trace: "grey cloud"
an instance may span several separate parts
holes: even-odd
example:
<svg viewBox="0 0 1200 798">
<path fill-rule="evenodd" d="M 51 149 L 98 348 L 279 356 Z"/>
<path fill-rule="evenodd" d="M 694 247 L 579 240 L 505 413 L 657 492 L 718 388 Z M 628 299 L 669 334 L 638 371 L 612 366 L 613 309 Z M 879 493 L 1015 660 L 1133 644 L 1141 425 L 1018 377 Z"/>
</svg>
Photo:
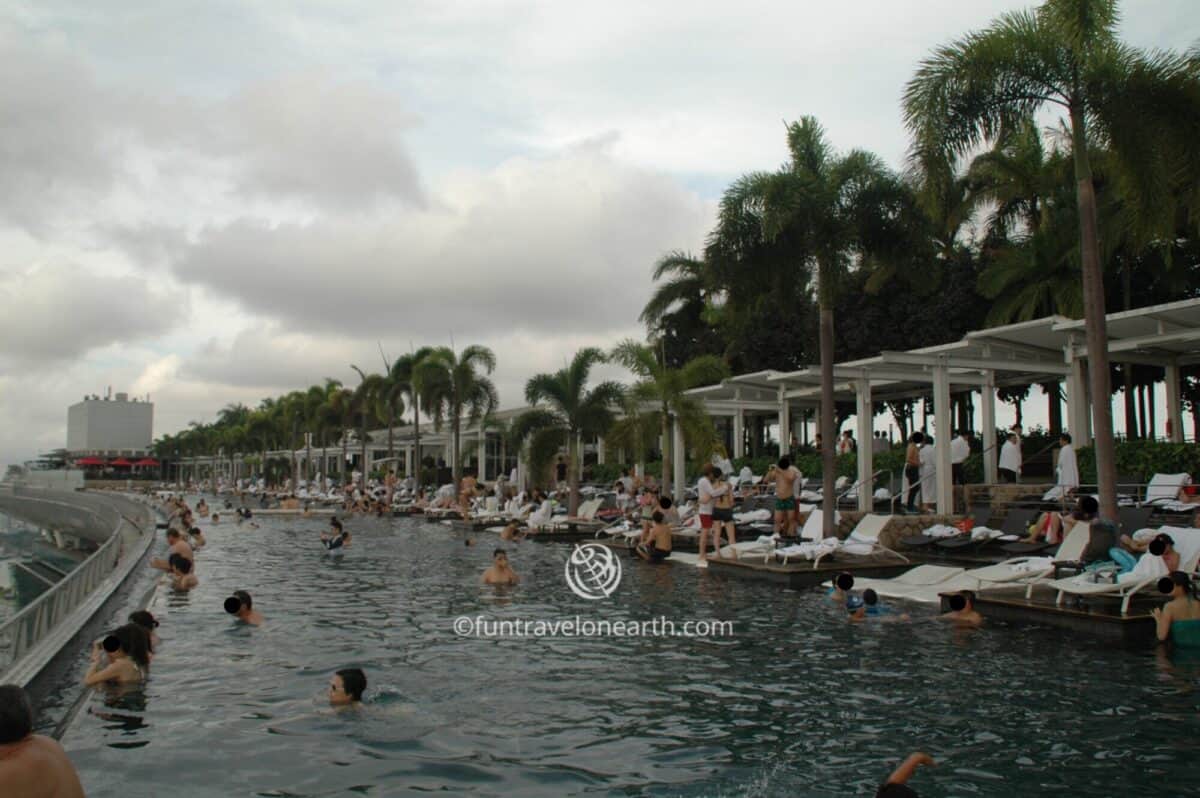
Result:
<svg viewBox="0 0 1200 798">
<path fill-rule="evenodd" d="M 78 267 L 57 265 L 26 271 L 0 271 L 0 365 L 8 368 L 41 369 L 115 343 L 153 338 L 170 330 L 187 315 L 187 297 L 180 292 L 149 287 L 143 279 L 130 276 L 113 277 L 94 274 Z"/>
<path fill-rule="evenodd" d="M 513 331 L 586 334 L 627 327 L 645 301 L 651 264 L 667 249 L 699 245 L 711 219 L 712 207 L 667 177 L 616 162 L 601 143 L 593 143 L 545 160 L 513 159 L 491 173 L 450 181 L 434 209 L 394 217 L 324 217 L 307 224 L 268 224 L 247 219 L 203 232 L 172 268 L 181 280 L 206 286 L 242 304 L 248 311 L 279 319 L 299 329 L 405 338 L 448 334 L 480 336 Z"/>
</svg>

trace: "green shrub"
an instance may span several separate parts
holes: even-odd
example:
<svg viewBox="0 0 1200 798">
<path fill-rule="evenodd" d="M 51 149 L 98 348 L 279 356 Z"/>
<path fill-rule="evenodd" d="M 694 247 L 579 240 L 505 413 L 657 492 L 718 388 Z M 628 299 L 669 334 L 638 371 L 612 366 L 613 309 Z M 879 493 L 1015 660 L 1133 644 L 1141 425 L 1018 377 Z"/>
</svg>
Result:
<svg viewBox="0 0 1200 798">
<path fill-rule="evenodd" d="M 1146 483 L 1155 473 L 1188 473 L 1194 475 L 1200 474 L 1200 447 L 1193 444 L 1162 443 L 1142 440 L 1117 441 L 1115 453 L 1118 477 L 1131 477 L 1140 483 Z M 1085 484 L 1096 484 L 1095 452 L 1091 447 L 1084 447 L 1077 450 L 1077 456 L 1081 480 Z"/>
</svg>

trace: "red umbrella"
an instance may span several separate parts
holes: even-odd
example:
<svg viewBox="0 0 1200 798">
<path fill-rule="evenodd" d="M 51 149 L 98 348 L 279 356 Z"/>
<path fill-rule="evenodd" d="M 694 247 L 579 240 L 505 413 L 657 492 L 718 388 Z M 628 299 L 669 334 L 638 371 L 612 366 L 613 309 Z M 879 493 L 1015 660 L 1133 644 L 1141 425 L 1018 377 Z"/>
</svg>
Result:
<svg viewBox="0 0 1200 798">
<path fill-rule="evenodd" d="M 137 467 L 156 467 L 160 465 L 158 461 L 152 458 L 147 457 L 134 462 L 133 465 Z"/>
<path fill-rule="evenodd" d="M 111 461 L 110 465 L 116 467 L 129 467 L 133 465 L 130 461 L 124 458 L 118 458 Z"/>
<path fill-rule="evenodd" d="M 102 458 L 92 456 L 88 456 L 80 459 L 76 461 L 76 465 L 81 466 L 102 466 L 106 464 L 106 461 Z"/>
</svg>

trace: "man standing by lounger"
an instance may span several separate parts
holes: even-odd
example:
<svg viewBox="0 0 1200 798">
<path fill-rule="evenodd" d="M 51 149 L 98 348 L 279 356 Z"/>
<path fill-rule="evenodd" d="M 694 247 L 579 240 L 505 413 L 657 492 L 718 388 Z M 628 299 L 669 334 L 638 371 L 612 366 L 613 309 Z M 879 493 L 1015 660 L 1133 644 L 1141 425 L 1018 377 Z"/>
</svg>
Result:
<svg viewBox="0 0 1200 798">
<path fill-rule="evenodd" d="M 1063 431 L 1060 435 L 1061 448 L 1059 453 L 1057 469 L 1057 484 L 1062 487 L 1064 496 L 1078 488 L 1080 484 L 1080 477 L 1075 452 L 1073 448 L 1071 435 Z"/>
<path fill-rule="evenodd" d="M 792 466 L 789 458 L 783 456 L 778 462 L 778 466 L 774 474 L 775 488 L 775 505 L 774 524 L 776 536 L 786 531 L 786 537 L 794 537 L 797 521 L 795 487 L 800 477 L 799 471 Z"/>
</svg>

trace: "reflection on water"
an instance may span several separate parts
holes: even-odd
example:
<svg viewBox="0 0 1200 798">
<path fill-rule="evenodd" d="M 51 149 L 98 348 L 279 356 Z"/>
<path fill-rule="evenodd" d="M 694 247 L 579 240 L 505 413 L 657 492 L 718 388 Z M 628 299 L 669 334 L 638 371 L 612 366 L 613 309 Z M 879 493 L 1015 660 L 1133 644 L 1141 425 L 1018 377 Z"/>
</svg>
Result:
<svg viewBox="0 0 1200 798">
<path fill-rule="evenodd" d="M 594 603 L 575 597 L 562 581 L 566 544 L 506 544 L 522 584 L 501 592 L 478 584 L 495 546 L 484 535 L 479 546 L 463 547 L 461 534 L 441 525 L 354 519 L 355 545 L 342 559 L 327 558 L 316 537 L 328 521 L 263 519 L 258 530 L 221 525 L 208 530 L 209 547 L 198 554 L 199 587 L 188 594 L 163 593 L 153 609 L 163 622 L 152 677 L 143 688 L 95 698 L 64 740 L 91 796 L 154 796 L 177 790 L 189 796 L 394 794 L 435 789 L 479 795 L 633 794 L 749 796 L 870 794 L 899 758 L 917 747 L 932 752 L 941 765 L 918 776 L 922 794 L 1119 794 L 1128 796 L 1196 792 L 1200 663 L 1187 657 L 1119 651 L 1045 630 L 990 627 L 968 633 L 950 629 L 916 608 L 913 622 L 852 625 L 822 594 L 723 580 L 689 567 L 626 563 L 623 583 L 611 599 Z M 730 619 L 737 625 L 732 639 L 474 639 L 453 634 L 456 616 L 505 619 Z M 345 712 L 328 708 L 325 689 L 333 670 L 362 666 L 369 680 L 366 704 Z M 266 622 L 258 629 L 236 623 L 223 611 L 222 600 L 234 590 L 249 589 Z"/>
</svg>

